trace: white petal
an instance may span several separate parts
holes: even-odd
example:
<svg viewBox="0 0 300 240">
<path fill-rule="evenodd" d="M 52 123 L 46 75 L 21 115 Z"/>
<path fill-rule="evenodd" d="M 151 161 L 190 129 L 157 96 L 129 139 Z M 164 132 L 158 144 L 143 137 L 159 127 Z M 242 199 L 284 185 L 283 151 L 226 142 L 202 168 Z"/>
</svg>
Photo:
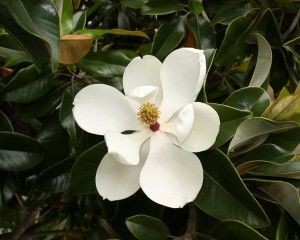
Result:
<svg viewBox="0 0 300 240">
<path fill-rule="evenodd" d="M 188 104 L 177 114 L 173 117 L 166 123 L 162 124 L 160 128 L 161 131 L 171 133 L 176 136 L 177 140 L 180 142 L 182 142 L 187 138 L 191 131 L 193 126 L 194 118 L 194 110 L 192 104 Z"/>
<path fill-rule="evenodd" d="M 161 63 L 155 56 L 147 55 L 142 58 L 137 57 L 132 60 L 125 69 L 123 77 L 123 84 L 125 95 L 129 95 L 132 90 L 137 87 L 144 86 L 151 86 L 158 87 L 159 91 L 158 96 L 159 94 L 160 102 L 162 97 L 161 88 L 160 75 Z"/>
<path fill-rule="evenodd" d="M 162 205 L 173 208 L 177 208 L 182 207 L 186 204 L 194 200 L 201 188 L 203 180 L 203 170 L 200 161 L 195 154 L 186 151 L 172 144 L 166 135 L 158 132 L 151 137 L 149 154 L 140 176 L 140 181 L 141 187 L 147 196 L 152 200 Z"/>
<path fill-rule="evenodd" d="M 127 99 L 120 91 L 110 86 L 102 84 L 93 84 L 81 89 L 76 95 L 74 99 L 73 116 L 78 125 L 87 132 L 100 135 L 104 135 L 108 131 L 116 131 L 121 132 L 127 130 L 136 130 L 140 129 L 137 117 Z"/>
<path fill-rule="evenodd" d="M 150 136 L 150 130 L 142 130 L 144 131 L 137 132 L 130 134 L 124 134 L 116 132 L 108 132 L 105 136 L 105 141 L 108 148 L 108 152 L 114 155 L 114 158 L 121 162 L 122 164 L 135 165 L 139 163 L 139 152 L 142 145 Z"/>
<path fill-rule="evenodd" d="M 159 88 L 158 87 L 150 86 L 141 86 L 139 87 L 133 88 L 127 96 L 133 99 L 137 102 L 141 104 L 148 102 L 155 103 L 159 90 Z"/>
<path fill-rule="evenodd" d="M 205 56 L 202 50 L 195 49 L 189 48 L 181 48 L 174 51 L 168 55 L 163 63 L 161 70 L 161 76 L 163 95 L 163 99 L 161 107 L 161 111 L 163 116 L 163 119 L 167 120 L 179 109 L 186 105 L 186 104 L 194 102 L 203 84 L 205 78 L 206 72 L 206 63 Z"/>
<path fill-rule="evenodd" d="M 211 147 L 215 142 L 217 136 L 219 132 L 220 122 L 219 116 L 215 110 L 210 106 L 206 104 L 198 102 L 194 102 L 196 103 L 189 104 L 193 106 L 194 118 L 193 124 L 189 134 L 182 142 L 179 138 L 177 144 L 184 149 L 188 151 L 195 152 L 205 151 Z M 184 124 L 181 125 L 184 126 Z"/>
<path fill-rule="evenodd" d="M 142 163 L 135 165 L 126 165 L 122 164 L 114 158 L 114 155 L 108 153 L 104 157 L 100 163 L 96 173 L 96 186 L 99 193 L 103 198 L 112 201 L 124 199 L 132 195 L 137 192 L 140 187 L 139 180 L 140 172 L 143 165 Z"/>
</svg>

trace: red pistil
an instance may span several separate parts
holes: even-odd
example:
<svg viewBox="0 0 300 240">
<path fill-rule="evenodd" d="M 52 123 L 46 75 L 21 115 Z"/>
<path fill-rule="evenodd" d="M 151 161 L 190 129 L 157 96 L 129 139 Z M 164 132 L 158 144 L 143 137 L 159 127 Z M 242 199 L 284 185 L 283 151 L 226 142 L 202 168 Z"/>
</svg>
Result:
<svg viewBox="0 0 300 240">
<path fill-rule="evenodd" d="M 157 121 L 156 123 L 150 125 L 150 129 L 154 132 L 158 131 L 160 127 L 160 125 Z"/>
</svg>

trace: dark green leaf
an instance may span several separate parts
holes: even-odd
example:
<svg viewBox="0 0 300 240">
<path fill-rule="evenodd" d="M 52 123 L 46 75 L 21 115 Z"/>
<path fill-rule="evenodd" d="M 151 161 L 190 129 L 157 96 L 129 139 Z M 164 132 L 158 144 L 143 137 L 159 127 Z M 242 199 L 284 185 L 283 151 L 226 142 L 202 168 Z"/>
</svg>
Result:
<svg viewBox="0 0 300 240">
<path fill-rule="evenodd" d="M 18 133 L 8 132 L 0 132 L 0 169 L 8 171 L 12 171 L 15 172 L 27 170 L 32 168 L 39 164 L 43 160 L 44 156 L 44 151 L 40 143 L 34 139 L 24 135 Z"/>
<path fill-rule="evenodd" d="M 118 35 L 131 36 L 140 37 L 144 38 L 149 39 L 149 38 L 146 33 L 145 33 L 142 31 L 134 31 L 119 29 L 83 29 L 75 32 L 75 34 L 86 35 L 92 36 L 98 38 L 102 38 L 104 35 L 109 34 Z"/>
<path fill-rule="evenodd" d="M 245 87 L 247 88 L 242 88 L 232 93 L 223 103 L 223 104 L 231 106 L 238 109 L 245 110 L 252 112 L 253 116 L 261 116 L 268 107 L 270 106 L 271 102 L 270 98 L 266 91 L 264 89 L 256 87 Z"/>
<path fill-rule="evenodd" d="M 145 2 L 145 0 L 122 0 L 122 3 L 126 6 L 134 9 L 138 9 L 144 6 Z"/>
<path fill-rule="evenodd" d="M 73 86 L 72 86 L 68 88 L 67 88 L 64 93 L 62 99 L 62 101 L 59 114 L 59 118 L 62 125 L 67 131 L 70 136 L 71 141 L 72 145 L 75 145 L 76 141 L 76 126 L 72 111 L 73 106 L 73 102 L 75 93 L 75 90 Z"/>
<path fill-rule="evenodd" d="M 254 227 L 263 227 L 268 225 L 269 221 L 264 211 L 246 187 L 228 158 L 219 150 L 215 150 L 199 154 L 205 173 L 204 182 L 201 190 L 194 202 L 200 209 L 212 216 L 221 220 L 229 219 L 233 219 L 241 221 Z"/>
<path fill-rule="evenodd" d="M 220 128 L 214 147 L 218 147 L 222 145 L 227 142 L 230 138 L 232 138 L 237 129 L 240 124 L 251 117 L 251 112 L 243 110 L 241 110 L 228 106 L 219 104 L 215 104 L 211 103 L 210 106 L 212 106 L 217 112 L 219 116 L 220 120 Z"/>
<path fill-rule="evenodd" d="M 13 131 L 13 127 L 9 119 L 4 113 L 0 111 L 0 131 Z"/>
<path fill-rule="evenodd" d="M 43 40 L 49 49 L 51 54 L 50 55 L 52 69 L 53 73 L 57 68 L 59 56 L 59 18 L 57 13 L 51 1 L 49 0 L 23 1 L 21 0 L 5 0 L 6 6 L 12 16 L 19 25 L 25 30 L 29 33 L 38 37 Z"/>
<path fill-rule="evenodd" d="M 281 181 L 269 180 L 262 180 L 254 179 L 252 180 L 247 180 L 247 182 L 255 184 L 256 187 L 265 193 L 270 197 L 273 199 L 287 211 L 300 226 L 300 202 L 298 189 L 291 184 L 286 182 Z"/>
<path fill-rule="evenodd" d="M 219 23 L 227 25 L 233 20 L 238 17 L 242 16 L 246 16 L 249 10 L 249 3 L 246 1 L 222 1 L 222 3 L 213 3 L 209 5 L 208 10 L 208 11 L 215 12 L 215 16 L 212 20 L 212 24 L 216 24 Z"/>
<path fill-rule="evenodd" d="M 32 61 L 28 55 L 27 56 L 26 52 L 18 50 L 6 48 L 0 46 L 0 56 L 4 58 L 5 60 L 5 66 L 9 67 L 25 62 L 30 62 Z"/>
<path fill-rule="evenodd" d="M 236 61 L 244 58 L 247 47 L 245 40 L 249 30 L 249 26 L 251 22 L 248 18 L 244 17 L 239 17 L 230 22 L 230 23 L 226 30 L 225 36 L 219 49 L 217 53 L 216 60 L 216 64 L 221 65 L 230 65 Z"/>
<path fill-rule="evenodd" d="M 90 194 L 96 192 L 95 179 L 96 171 L 102 158 L 103 158 L 107 151 L 105 143 L 101 142 L 82 153 L 76 160 L 72 168 L 71 174 L 70 191 L 74 194 Z"/>
<path fill-rule="evenodd" d="M 231 142 L 230 143 L 228 151 L 234 155 L 249 151 L 260 145 L 261 143 L 265 141 L 269 134 L 278 132 L 285 131 L 295 128 L 299 125 L 293 122 L 278 122 L 263 118 L 252 118 L 245 121 L 238 127 L 236 132 Z"/>
<path fill-rule="evenodd" d="M 292 53 L 295 60 L 300 64 L 300 54 L 298 50 L 297 52 L 297 48 L 300 44 L 300 37 L 296 37 L 296 38 L 287 42 L 283 45 L 284 48 Z"/>
<path fill-rule="evenodd" d="M 50 59 L 50 55 L 45 44 L 43 40 L 31 34 L 26 31 L 20 26 L 18 24 L 14 19 L 9 13 L 6 7 L 4 6 L 2 0 L 0 3 L 0 23 L 4 28 L 16 41 L 27 53 L 32 59 L 35 65 L 39 72 L 43 71 L 48 72 L 49 70 Z"/>
<path fill-rule="evenodd" d="M 62 36 L 68 34 L 70 34 L 73 28 L 73 4 L 72 0 L 55 0 L 56 4 L 56 6 L 58 9 L 59 16 L 60 22 L 60 35 Z"/>
<path fill-rule="evenodd" d="M 227 239 L 236 240 L 267 240 L 267 238 L 262 235 L 254 229 L 240 221 L 229 220 L 225 220 L 218 224 L 214 229 L 211 235 L 214 238 L 220 240 L 229 240 Z"/>
<path fill-rule="evenodd" d="M 284 212 L 281 217 L 276 230 L 276 240 L 297 239 L 295 238 L 295 232 L 298 227 L 297 225 L 293 220 L 287 213 L 288 212 Z"/>
<path fill-rule="evenodd" d="M 178 46 L 185 36 L 185 25 L 184 23 L 185 19 L 183 16 L 182 18 L 174 19 L 170 22 L 166 22 L 160 26 L 153 40 L 152 50 L 152 54 L 162 60 L 163 59 L 173 50 Z"/>
<path fill-rule="evenodd" d="M 84 29 L 86 22 L 86 20 L 87 16 L 86 11 L 80 11 L 76 12 L 73 16 L 73 30 L 71 31 L 78 31 Z"/>
<path fill-rule="evenodd" d="M 41 74 L 40 75 L 33 65 L 30 66 L 19 71 L 15 76 L 0 92 L 4 100 L 14 102 L 22 103 L 26 103 L 34 101 L 40 98 L 46 94 L 55 84 L 54 74 L 47 75 Z"/>
<path fill-rule="evenodd" d="M 149 0 L 142 8 L 142 14 L 147 15 L 160 15 L 172 13 L 178 11 L 180 11 L 184 9 L 185 5 L 181 4 L 179 1 L 175 0 Z"/>
<path fill-rule="evenodd" d="M 198 15 L 199 14 L 203 11 L 203 6 L 201 1 L 199 0 L 189 0 L 188 3 L 189 7 L 189 11 L 194 14 Z"/>
<path fill-rule="evenodd" d="M 270 9 L 267 9 L 260 18 L 252 29 L 251 32 L 250 37 L 252 33 L 258 33 L 262 35 L 267 41 L 269 43 L 274 47 L 279 47 L 282 45 L 282 41 L 281 36 L 278 25 L 276 21 L 275 17 Z"/>
<path fill-rule="evenodd" d="M 167 238 L 169 234 L 169 230 L 165 223 L 160 220 L 159 219 L 144 215 L 136 215 L 126 219 L 126 225 L 127 227 L 134 236 L 139 240 L 163 240 Z"/>
<path fill-rule="evenodd" d="M 188 28 L 192 31 L 194 35 L 199 49 L 210 49 L 215 48 L 216 42 L 215 31 L 209 22 L 208 22 L 203 18 L 197 15 L 192 15 L 192 16 L 188 18 L 187 22 Z"/>
</svg>

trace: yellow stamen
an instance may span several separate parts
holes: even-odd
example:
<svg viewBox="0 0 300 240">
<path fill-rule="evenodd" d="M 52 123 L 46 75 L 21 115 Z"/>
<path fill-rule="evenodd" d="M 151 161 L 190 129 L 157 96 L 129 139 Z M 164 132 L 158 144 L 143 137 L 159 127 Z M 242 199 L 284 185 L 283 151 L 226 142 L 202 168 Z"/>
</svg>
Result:
<svg viewBox="0 0 300 240">
<path fill-rule="evenodd" d="M 139 111 L 137 114 L 139 121 L 142 123 L 150 125 L 156 123 L 160 115 L 160 112 L 158 108 L 155 104 L 151 103 L 145 103 L 140 106 Z"/>
</svg>

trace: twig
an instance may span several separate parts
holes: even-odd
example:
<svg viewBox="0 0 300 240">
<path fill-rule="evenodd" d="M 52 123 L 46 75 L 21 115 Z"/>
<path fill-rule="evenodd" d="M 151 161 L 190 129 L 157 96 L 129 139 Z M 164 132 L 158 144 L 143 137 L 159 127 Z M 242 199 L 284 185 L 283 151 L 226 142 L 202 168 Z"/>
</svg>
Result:
<svg viewBox="0 0 300 240">
<path fill-rule="evenodd" d="M 15 229 L 12 233 L 0 237 L 1 240 L 16 240 L 20 239 L 23 234 L 31 225 L 38 217 L 42 208 L 38 206 L 39 207 L 36 207 L 32 210 L 29 213 L 24 219 L 21 223 L 19 227 Z"/>
<path fill-rule="evenodd" d="M 190 204 L 189 207 L 189 212 L 187 225 L 185 233 L 181 236 L 174 239 L 178 240 L 193 240 L 196 234 L 196 227 L 197 215 L 195 206 L 192 204 Z"/>
</svg>

